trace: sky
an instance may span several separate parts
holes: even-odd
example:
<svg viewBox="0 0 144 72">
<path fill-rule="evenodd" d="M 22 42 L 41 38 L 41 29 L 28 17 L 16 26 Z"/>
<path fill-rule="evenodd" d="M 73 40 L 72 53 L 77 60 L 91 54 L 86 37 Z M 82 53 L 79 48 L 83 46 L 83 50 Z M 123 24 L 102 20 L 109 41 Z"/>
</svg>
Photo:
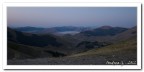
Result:
<svg viewBox="0 0 144 72">
<path fill-rule="evenodd" d="M 135 7 L 8 7 L 7 10 L 7 23 L 9 27 L 23 27 L 27 26 L 38 27 L 43 27 L 47 28 L 52 27 L 69 26 L 75 26 L 92 27 L 97 27 L 107 25 L 116 27 L 131 27 L 136 26 L 137 22 L 137 8 Z"/>
</svg>

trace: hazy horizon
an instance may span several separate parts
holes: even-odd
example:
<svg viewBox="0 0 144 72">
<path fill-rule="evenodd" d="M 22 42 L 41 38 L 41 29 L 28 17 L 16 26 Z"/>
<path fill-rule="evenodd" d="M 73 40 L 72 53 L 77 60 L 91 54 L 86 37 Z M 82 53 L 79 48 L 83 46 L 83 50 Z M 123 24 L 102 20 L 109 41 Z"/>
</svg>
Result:
<svg viewBox="0 0 144 72">
<path fill-rule="evenodd" d="M 21 28 L 21 27 L 35 27 L 35 28 L 54 28 L 54 27 L 83 27 L 83 28 L 99 28 L 99 27 L 102 27 L 102 26 L 54 26 L 54 27 L 37 27 L 37 26 L 19 26 L 19 27 L 8 26 L 9 28 Z M 132 26 L 132 27 L 123 27 L 123 26 L 111 26 L 111 27 L 123 27 L 123 28 L 132 28 L 136 26 Z M 108 26 L 108 25 L 103 25 L 103 26 Z M 110 25 L 109 26 L 110 26 Z"/>
<path fill-rule="evenodd" d="M 11 27 L 24 27 L 28 26 L 35 27 L 41 27 L 45 28 L 56 27 L 66 26 L 87 27 L 98 27 L 108 25 L 108 26 L 119 27 L 126 27 L 128 28 L 136 26 L 137 22 L 137 8 L 135 7 L 8 7 L 7 10 L 7 18 L 8 26 Z"/>
</svg>

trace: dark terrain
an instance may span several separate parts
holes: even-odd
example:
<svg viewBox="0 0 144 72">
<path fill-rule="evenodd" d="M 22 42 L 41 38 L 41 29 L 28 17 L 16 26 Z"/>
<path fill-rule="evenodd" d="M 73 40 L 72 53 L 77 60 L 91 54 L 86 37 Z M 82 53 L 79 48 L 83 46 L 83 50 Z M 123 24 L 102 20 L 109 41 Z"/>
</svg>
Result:
<svg viewBox="0 0 144 72">
<path fill-rule="evenodd" d="M 8 65 L 105 65 L 107 61 L 115 61 L 119 62 L 123 61 L 127 66 L 129 61 L 137 61 L 137 32 L 136 27 L 130 28 L 115 27 L 107 26 L 103 26 L 98 28 L 93 29 L 85 28 L 73 28 L 57 27 L 52 29 L 54 32 L 59 31 L 75 30 L 80 32 L 74 35 L 64 34 L 66 35 L 59 36 L 52 34 L 54 33 L 48 32 L 50 29 L 36 28 L 32 28 L 34 27 L 27 29 L 23 28 L 15 29 L 8 28 Z M 29 32 L 25 31 L 29 29 Z M 38 32 L 43 32 L 44 33 L 40 33 Z"/>
</svg>

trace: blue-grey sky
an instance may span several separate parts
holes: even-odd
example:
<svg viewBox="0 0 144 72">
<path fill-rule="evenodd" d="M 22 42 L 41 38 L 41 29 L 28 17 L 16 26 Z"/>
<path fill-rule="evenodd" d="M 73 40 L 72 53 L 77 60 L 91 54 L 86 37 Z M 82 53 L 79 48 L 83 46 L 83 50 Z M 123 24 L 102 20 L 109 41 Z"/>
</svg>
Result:
<svg viewBox="0 0 144 72">
<path fill-rule="evenodd" d="M 8 7 L 7 10 L 7 18 L 8 26 L 15 27 L 33 26 L 34 27 L 47 27 L 64 26 L 83 26 L 87 27 L 88 26 L 97 27 L 105 25 L 115 26 L 124 27 L 131 27 L 136 26 L 137 20 L 137 8 L 135 7 Z"/>
</svg>

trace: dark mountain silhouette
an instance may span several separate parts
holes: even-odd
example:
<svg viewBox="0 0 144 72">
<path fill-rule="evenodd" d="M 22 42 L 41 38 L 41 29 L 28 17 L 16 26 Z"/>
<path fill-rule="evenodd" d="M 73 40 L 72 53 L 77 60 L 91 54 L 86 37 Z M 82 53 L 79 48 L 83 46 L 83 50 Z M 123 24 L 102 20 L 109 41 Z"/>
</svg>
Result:
<svg viewBox="0 0 144 72">
<path fill-rule="evenodd" d="M 43 34 L 56 33 L 62 32 L 73 31 L 79 31 L 77 32 L 88 30 L 92 28 L 88 27 L 82 27 L 68 26 L 56 27 L 46 28 L 42 28 L 32 27 L 26 26 L 28 27 L 23 27 L 15 28 L 15 30 L 23 32 L 33 33 L 38 34 Z"/>
<path fill-rule="evenodd" d="M 80 34 L 86 35 L 87 36 L 113 36 L 122 32 L 126 31 L 127 29 L 128 28 L 116 27 L 107 26 L 103 26 L 98 28 L 97 28 L 93 30 L 89 30 L 80 32 Z"/>
<path fill-rule="evenodd" d="M 44 47 L 50 45 L 58 47 L 63 45 L 63 44 L 58 42 L 56 38 L 49 35 L 40 35 L 27 33 L 23 33 L 18 31 L 13 30 L 9 28 L 8 29 L 8 41 L 11 41 L 21 44 L 33 46 Z"/>
<path fill-rule="evenodd" d="M 57 27 L 47 28 L 43 30 L 39 31 L 38 31 L 35 33 L 42 34 L 47 34 L 48 33 L 57 35 L 61 35 L 62 33 L 60 32 L 68 32 L 72 31 L 79 32 L 91 29 L 92 28 L 86 27 L 81 27 L 67 26 L 63 26 L 61 27 Z"/>
<path fill-rule="evenodd" d="M 15 30 L 23 32 L 35 32 L 40 31 L 46 29 L 44 28 L 33 27 L 27 26 L 25 27 L 21 27 L 15 28 Z"/>
<path fill-rule="evenodd" d="M 73 31 L 83 31 L 88 29 L 88 27 L 80 27 L 68 26 L 65 26 L 61 27 L 54 27 L 50 29 L 54 29 L 58 32 Z"/>
<path fill-rule="evenodd" d="M 102 26 L 98 28 L 102 29 L 111 29 L 113 27 L 111 26 Z"/>
</svg>

